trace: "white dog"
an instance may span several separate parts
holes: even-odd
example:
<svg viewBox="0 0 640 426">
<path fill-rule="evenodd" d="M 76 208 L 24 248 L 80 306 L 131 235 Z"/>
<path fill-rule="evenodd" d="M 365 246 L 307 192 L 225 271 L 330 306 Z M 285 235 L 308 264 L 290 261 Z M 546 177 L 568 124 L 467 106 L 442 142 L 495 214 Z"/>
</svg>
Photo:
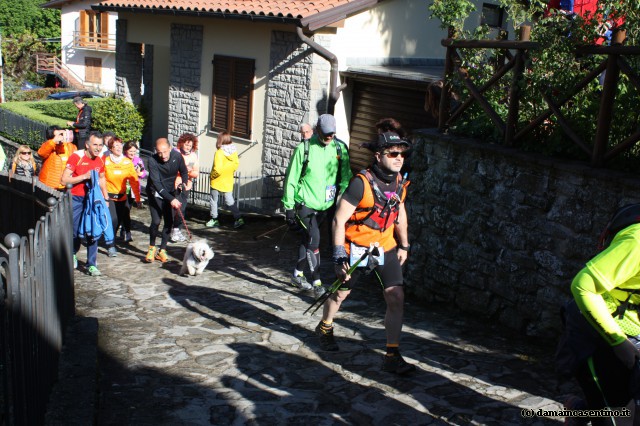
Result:
<svg viewBox="0 0 640 426">
<path fill-rule="evenodd" d="M 214 257 L 214 253 L 205 240 L 197 240 L 199 241 L 192 242 L 187 245 L 183 261 L 182 267 L 179 274 L 181 276 L 187 272 L 192 276 L 199 275 L 203 272 L 210 260 Z"/>
</svg>

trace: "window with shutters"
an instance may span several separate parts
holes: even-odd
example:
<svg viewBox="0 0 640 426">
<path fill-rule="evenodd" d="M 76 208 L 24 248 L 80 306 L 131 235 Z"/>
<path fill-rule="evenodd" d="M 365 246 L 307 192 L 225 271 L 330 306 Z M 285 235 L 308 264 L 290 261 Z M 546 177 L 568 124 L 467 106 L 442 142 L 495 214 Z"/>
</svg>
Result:
<svg viewBox="0 0 640 426">
<path fill-rule="evenodd" d="M 81 10 L 79 18 L 79 31 L 74 32 L 74 46 L 93 49 L 104 49 L 111 50 L 115 48 L 114 41 L 109 39 L 109 16 L 108 12 L 98 12 L 91 10 Z"/>
<path fill-rule="evenodd" d="M 100 84 L 101 80 L 102 69 L 101 58 L 97 58 L 85 57 L 85 82 L 89 83 L 93 83 Z"/>
<path fill-rule="evenodd" d="M 251 59 L 214 55 L 213 64 L 213 83 L 211 125 L 213 131 L 229 131 L 231 135 L 251 139 L 252 96 L 253 98 L 255 61 Z"/>
</svg>

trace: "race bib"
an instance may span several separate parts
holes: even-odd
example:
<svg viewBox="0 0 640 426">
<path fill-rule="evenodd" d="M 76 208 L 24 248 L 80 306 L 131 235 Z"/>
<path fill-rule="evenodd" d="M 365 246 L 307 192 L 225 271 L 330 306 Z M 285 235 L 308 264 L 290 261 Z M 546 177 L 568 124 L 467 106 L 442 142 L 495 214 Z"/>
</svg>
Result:
<svg viewBox="0 0 640 426">
<path fill-rule="evenodd" d="M 327 185 L 325 192 L 325 201 L 332 201 L 335 199 L 336 195 L 336 185 Z"/>
<path fill-rule="evenodd" d="M 367 249 L 367 247 L 357 245 L 353 243 L 350 243 L 350 265 L 355 264 L 361 257 Z M 378 246 L 379 255 L 375 256 L 371 254 L 361 261 L 358 267 L 364 267 L 368 265 L 369 261 L 372 257 L 377 260 L 377 265 L 384 265 L 384 251 L 382 247 Z M 373 249 L 373 243 L 370 248 Z"/>
</svg>

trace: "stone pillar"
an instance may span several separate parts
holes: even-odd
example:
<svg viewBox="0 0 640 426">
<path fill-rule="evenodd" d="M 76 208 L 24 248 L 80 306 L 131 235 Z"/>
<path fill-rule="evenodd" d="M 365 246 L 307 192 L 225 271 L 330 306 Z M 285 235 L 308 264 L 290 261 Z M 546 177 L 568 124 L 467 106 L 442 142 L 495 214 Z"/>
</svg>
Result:
<svg viewBox="0 0 640 426">
<path fill-rule="evenodd" d="M 153 145 L 152 135 L 153 121 L 152 107 L 153 103 L 153 76 L 154 54 L 154 46 L 146 43 L 144 47 L 143 68 L 143 81 L 144 89 L 142 97 L 142 110 L 145 117 L 145 127 L 141 143 L 144 148 L 153 151 Z"/>
<path fill-rule="evenodd" d="M 315 105 L 310 104 L 312 57 L 312 50 L 301 42 L 295 33 L 278 31 L 273 31 L 271 38 L 270 69 L 267 87 L 267 104 L 265 122 L 263 158 L 263 174 L 272 175 L 284 174 L 293 150 L 300 143 L 299 125 L 308 120 L 311 109 L 315 111 Z"/>
<path fill-rule="evenodd" d="M 176 143 L 180 135 L 186 132 L 198 133 L 200 101 L 200 90 L 201 68 L 203 36 L 203 27 L 198 25 L 171 24 L 170 56 L 171 68 L 169 90 L 169 102 L 168 135 L 170 142 Z"/>
<path fill-rule="evenodd" d="M 127 42 L 127 20 L 121 19 L 116 20 L 116 96 L 134 104 L 138 105 L 141 100 L 142 70 L 142 45 L 138 43 L 131 43 Z"/>
</svg>

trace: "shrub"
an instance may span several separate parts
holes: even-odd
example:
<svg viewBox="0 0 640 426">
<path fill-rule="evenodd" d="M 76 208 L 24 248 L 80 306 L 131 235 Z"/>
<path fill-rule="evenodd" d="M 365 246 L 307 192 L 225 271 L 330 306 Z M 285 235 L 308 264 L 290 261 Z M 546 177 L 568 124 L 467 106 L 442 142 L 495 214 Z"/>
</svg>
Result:
<svg viewBox="0 0 640 426">
<path fill-rule="evenodd" d="M 92 128 L 101 132 L 112 131 L 124 140 L 140 140 L 144 124 L 144 119 L 135 106 L 120 99 L 104 98 L 102 99 L 87 99 L 87 103 L 92 107 Z M 57 125 L 63 128 L 67 128 L 66 121 L 74 121 L 78 111 L 71 101 L 48 100 L 37 102 L 11 102 L 0 104 L 0 108 L 4 108 L 29 119 L 47 125 Z M 10 129 L 0 128 L 0 132 L 15 140 L 20 139 L 32 145 L 36 140 L 25 140 L 26 135 L 18 129 Z M 2 122 L 0 127 L 4 127 Z"/>
<path fill-rule="evenodd" d="M 144 119 L 134 105 L 121 99 L 104 99 L 95 103 L 95 107 L 91 102 L 93 109 L 93 127 L 101 132 L 112 131 L 124 141 L 133 140 L 139 141 L 141 137 L 144 125 Z"/>
</svg>

